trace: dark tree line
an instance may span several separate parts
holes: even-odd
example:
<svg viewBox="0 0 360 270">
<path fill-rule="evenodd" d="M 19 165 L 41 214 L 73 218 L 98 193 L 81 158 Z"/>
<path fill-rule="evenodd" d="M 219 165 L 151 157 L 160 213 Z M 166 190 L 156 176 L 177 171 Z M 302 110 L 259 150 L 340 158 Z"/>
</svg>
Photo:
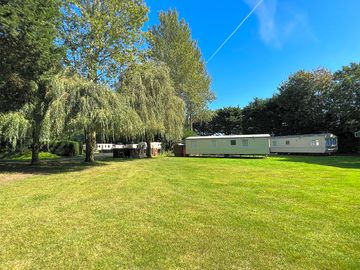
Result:
<svg viewBox="0 0 360 270">
<path fill-rule="evenodd" d="M 210 121 L 206 122 L 199 122 L 195 123 L 194 127 L 196 132 L 202 135 L 225 134 L 225 135 L 238 134 L 242 133 L 242 111 L 240 107 L 225 107 L 215 111 Z"/>
<path fill-rule="evenodd" d="M 333 73 L 325 69 L 320 69 L 312 71 L 299 71 L 289 76 L 287 80 L 280 84 L 278 90 L 271 98 L 265 99 L 256 98 L 242 109 L 235 107 L 228 107 L 215 111 L 212 120 L 206 123 L 197 123 L 195 127 L 198 134 L 215 134 L 219 133 L 228 134 L 247 134 L 268 133 L 276 135 L 285 135 L 330 132 L 339 136 L 339 144 L 341 152 L 354 152 L 359 151 L 359 140 L 354 137 L 353 132 L 360 130 L 360 63 L 352 63 Z"/>
</svg>

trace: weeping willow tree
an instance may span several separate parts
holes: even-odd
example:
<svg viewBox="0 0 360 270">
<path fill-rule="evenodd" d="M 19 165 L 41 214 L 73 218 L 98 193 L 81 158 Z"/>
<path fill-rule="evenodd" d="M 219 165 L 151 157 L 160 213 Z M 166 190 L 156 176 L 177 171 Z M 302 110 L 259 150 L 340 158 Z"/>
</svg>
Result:
<svg viewBox="0 0 360 270">
<path fill-rule="evenodd" d="M 63 80 L 64 87 L 67 88 L 67 101 L 68 113 L 65 121 L 66 125 L 65 128 L 69 130 L 80 130 L 84 131 L 86 144 L 86 153 L 85 162 L 94 162 L 94 152 L 96 144 L 96 137 L 111 137 L 113 138 L 121 136 L 126 137 L 131 137 L 141 132 L 140 127 L 140 120 L 136 112 L 129 107 L 121 96 L 104 85 L 101 85 L 77 76 Z"/>
<path fill-rule="evenodd" d="M 24 140 L 26 139 L 29 129 L 29 121 L 25 118 L 23 114 L 19 112 L 11 112 L 7 113 L 0 114 L 0 138 L 4 141 L 9 142 L 13 150 L 15 150 L 16 146 L 20 144 Z"/>
<path fill-rule="evenodd" d="M 52 76 L 50 77 L 44 77 L 36 84 L 34 84 L 33 96 L 31 98 L 22 108 L 15 112 L 8 112 L 0 115 L 0 135 L 6 140 L 10 142 L 13 148 L 15 148 L 17 144 L 27 138 L 31 138 L 32 155 L 31 164 L 36 164 L 40 162 L 39 157 L 40 148 L 42 143 L 47 142 L 51 139 L 59 135 L 63 129 L 67 110 L 66 103 L 68 96 L 66 89 L 63 85 L 59 76 Z"/>
<path fill-rule="evenodd" d="M 46 80 L 43 80 L 36 90 L 37 95 L 18 112 L 5 113 L 0 115 L 0 135 L 11 143 L 15 147 L 19 140 L 29 137 L 32 141 L 32 164 L 39 163 L 39 153 L 42 144 L 56 138 L 66 130 L 85 132 L 86 138 L 86 156 L 85 161 L 94 162 L 94 153 L 96 142 L 96 135 L 101 137 L 110 136 L 114 138 L 118 136 L 131 137 L 141 133 L 140 126 L 140 119 L 134 110 L 129 107 L 121 96 L 107 87 L 93 82 L 77 76 L 69 76 L 69 74 L 63 73 Z"/>
<path fill-rule="evenodd" d="M 151 141 L 157 135 L 162 135 L 168 140 L 180 140 L 182 135 L 184 120 L 184 102 L 177 96 L 172 84 L 170 77 L 169 70 L 165 65 L 153 62 L 130 66 L 125 72 L 122 78 L 119 91 L 126 99 L 132 108 L 136 111 L 140 118 L 142 123 L 142 134 L 145 138 L 147 143 L 147 156 L 151 158 Z"/>
<path fill-rule="evenodd" d="M 137 121 L 131 121 L 136 115 L 129 111 L 124 112 L 125 108 L 124 103 L 115 95 L 103 86 L 95 84 L 100 83 L 111 85 L 116 84 L 120 73 L 124 67 L 138 58 L 138 50 L 142 40 L 142 33 L 141 29 L 147 18 L 148 9 L 143 0 L 100 0 L 94 1 L 72 0 L 59 0 L 62 4 L 62 23 L 59 41 L 66 49 L 64 60 L 65 65 L 72 68 L 79 75 L 95 83 L 86 82 L 77 80 L 78 85 L 74 101 L 79 107 L 72 110 L 73 119 L 72 124 L 77 127 L 82 127 L 86 138 L 86 161 L 93 161 L 96 135 L 101 136 L 114 132 L 130 135 L 134 129 Z"/>
<path fill-rule="evenodd" d="M 36 95 L 31 103 L 26 104 L 23 110 L 26 116 L 29 117 L 29 121 L 31 125 L 32 149 L 32 164 L 36 164 L 40 162 L 39 155 L 41 144 L 57 137 L 63 130 L 65 123 L 65 118 L 67 114 L 67 101 L 68 95 L 67 88 L 64 87 L 61 76 L 55 76 L 41 81 L 38 85 L 37 95 Z"/>
</svg>

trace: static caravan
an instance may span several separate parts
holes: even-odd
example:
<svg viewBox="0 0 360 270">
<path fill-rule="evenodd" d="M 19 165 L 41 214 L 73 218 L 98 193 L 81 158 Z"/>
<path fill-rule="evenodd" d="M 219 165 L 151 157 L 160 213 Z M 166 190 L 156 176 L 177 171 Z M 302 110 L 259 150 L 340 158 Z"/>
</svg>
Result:
<svg viewBox="0 0 360 270">
<path fill-rule="evenodd" d="M 96 151 L 101 152 L 108 152 L 112 151 L 112 150 L 114 146 L 114 144 L 100 143 L 101 144 L 96 144 Z"/>
<path fill-rule="evenodd" d="M 186 155 L 268 155 L 270 151 L 269 152 L 270 142 L 270 134 L 259 134 L 257 135 L 238 135 L 216 136 L 209 136 L 189 137 L 185 139 L 185 151 Z"/>
<path fill-rule="evenodd" d="M 111 152 L 114 147 L 114 145 L 112 144 L 105 144 L 99 143 L 101 144 L 96 144 L 95 152 Z M 83 144 L 83 148 L 85 152 L 86 146 L 86 144 Z"/>
<path fill-rule="evenodd" d="M 292 153 L 325 154 L 329 154 L 337 151 L 338 149 L 337 137 L 333 134 L 329 133 L 325 133 L 321 134 L 310 134 L 302 135 L 280 136 L 275 136 L 271 138 L 270 149 L 271 153 Z"/>
</svg>

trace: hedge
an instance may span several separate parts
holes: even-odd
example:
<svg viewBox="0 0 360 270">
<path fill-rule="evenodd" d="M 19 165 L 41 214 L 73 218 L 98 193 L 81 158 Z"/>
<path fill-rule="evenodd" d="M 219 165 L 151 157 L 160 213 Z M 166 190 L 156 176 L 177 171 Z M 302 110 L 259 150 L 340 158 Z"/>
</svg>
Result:
<svg viewBox="0 0 360 270">
<path fill-rule="evenodd" d="M 78 156 L 80 153 L 80 145 L 78 142 L 69 140 L 60 140 L 62 141 L 58 141 L 50 142 L 49 146 L 50 150 L 50 152 L 56 154 L 60 156 Z"/>
</svg>

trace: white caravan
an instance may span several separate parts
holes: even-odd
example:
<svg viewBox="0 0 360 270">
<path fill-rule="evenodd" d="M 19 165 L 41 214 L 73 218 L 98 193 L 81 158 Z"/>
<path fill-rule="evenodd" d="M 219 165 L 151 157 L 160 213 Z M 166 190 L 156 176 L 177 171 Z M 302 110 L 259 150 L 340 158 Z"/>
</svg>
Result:
<svg viewBox="0 0 360 270">
<path fill-rule="evenodd" d="M 112 150 L 114 146 L 114 144 L 104 143 L 99 143 L 101 144 L 96 144 L 96 150 L 100 152 L 107 151 L 112 151 Z"/>
<path fill-rule="evenodd" d="M 323 133 L 321 134 L 313 134 L 299 135 L 281 136 L 277 136 L 271 137 L 270 152 L 273 153 L 290 153 L 325 154 L 335 153 L 338 149 L 338 145 L 337 138 L 334 134 L 328 133 Z"/>
<path fill-rule="evenodd" d="M 100 144 L 96 144 L 96 148 L 93 150 L 96 152 L 101 152 L 112 151 L 112 149 L 113 149 L 115 145 L 114 144 L 110 144 L 98 143 Z M 85 152 L 86 148 L 86 144 L 83 144 L 83 149 Z"/>
<path fill-rule="evenodd" d="M 185 139 L 185 151 L 186 155 L 263 155 L 267 156 L 270 152 L 270 134 L 257 134 L 255 135 L 237 135 L 215 136 L 207 136 L 189 137 Z"/>
</svg>

